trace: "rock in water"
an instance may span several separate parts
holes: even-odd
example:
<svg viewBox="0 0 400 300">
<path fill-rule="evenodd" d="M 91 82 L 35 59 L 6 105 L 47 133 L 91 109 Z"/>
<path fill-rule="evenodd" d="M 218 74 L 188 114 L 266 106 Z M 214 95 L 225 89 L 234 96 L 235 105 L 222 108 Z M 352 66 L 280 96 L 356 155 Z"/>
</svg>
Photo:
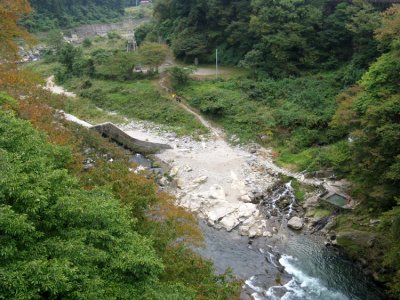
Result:
<svg viewBox="0 0 400 300">
<path fill-rule="evenodd" d="M 300 230 L 302 229 L 304 224 L 302 219 L 298 217 L 294 216 L 288 222 L 288 227 L 289 227 L 295 230 Z"/>
</svg>

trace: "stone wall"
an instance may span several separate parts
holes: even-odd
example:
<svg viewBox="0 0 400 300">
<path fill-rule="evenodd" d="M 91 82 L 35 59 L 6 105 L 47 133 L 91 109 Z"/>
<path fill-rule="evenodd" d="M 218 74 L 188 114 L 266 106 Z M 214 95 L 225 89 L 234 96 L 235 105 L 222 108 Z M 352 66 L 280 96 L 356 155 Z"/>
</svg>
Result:
<svg viewBox="0 0 400 300">
<path fill-rule="evenodd" d="M 80 38 L 95 36 L 105 36 L 109 32 L 115 31 L 121 34 L 128 32 L 133 32 L 134 28 L 143 23 L 148 21 L 148 19 L 132 19 L 126 20 L 122 22 L 116 23 L 94 24 L 83 25 L 73 29 L 72 33 L 77 35 Z"/>
<path fill-rule="evenodd" d="M 113 141 L 131 151 L 143 154 L 154 154 L 162 150 L 171 149 L 171 146 L 166 144 L 154 143 L 144 141 L 136 139 L 127 134 L 112 123 L 103 123 L 105 124 L 94 125 L 91 129 L 95 130 L 102 134 L 103 136 L 108 138 Z"/>
</svg>

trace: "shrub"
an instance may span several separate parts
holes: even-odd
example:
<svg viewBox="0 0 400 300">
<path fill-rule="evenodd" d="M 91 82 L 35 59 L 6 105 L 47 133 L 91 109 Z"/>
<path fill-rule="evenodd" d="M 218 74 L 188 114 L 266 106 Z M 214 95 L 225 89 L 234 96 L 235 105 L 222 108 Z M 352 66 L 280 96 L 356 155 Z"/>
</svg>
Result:
<svg viewBox="0 0 400 300">
<path fill-rule="evenodd" d="M 88 48 L 92 46 L 92 42 L 89 38 L 85 38 L 83 41 L 82 45 L 84 46 L 82 47 Z"/>
</svg>

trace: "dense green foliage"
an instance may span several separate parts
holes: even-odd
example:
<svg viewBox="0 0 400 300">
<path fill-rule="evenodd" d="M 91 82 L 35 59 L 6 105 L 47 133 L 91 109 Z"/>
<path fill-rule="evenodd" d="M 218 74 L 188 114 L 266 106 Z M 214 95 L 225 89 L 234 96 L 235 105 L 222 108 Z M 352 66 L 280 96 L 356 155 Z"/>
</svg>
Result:
<svg viewBox="0 0 400 300">
<path fill-rule="evenodd" d="M 329 122 L 336 109 L 335 96 L 341 87 L 337 82 L 335 74 L 320 74 L 322 75 L 311 76 L 294 79 L 268 80 L 257 81 L 242 78 L 225 81 L 206 81 L 192 82 L 180 90 L 188 99 L 193 106 L 199 108 L 201 112 L 208 115 L 215 120 L 222 123 L 229 133 L 238 135 L 243 141 L 254 140 L 270 143 L 275 140 L 276 146 L 284 145 L 293 152 L 297 152 L 311 146 L 322 145 L 329 143 L 331 139 L 328 129 Z"/>
<path fill-rule="evenodd" d="M 351 174 L 355 181 L 359 183 L 359 188 L 368 200 L 370 206 L 386 210 L 396 204 L 395 197 L 399 195 L 400 177 L 399 169 L 400 129 L 399 119 L 400 107 L 400 83 L 398 75 L 400 71 L 400 59 L 398 30 L 400 30 L 400 6 L 395 6 L 384 14 L 384 25 L 376 32 L 377 40 L 385 51 L 370 67 L 359 82 L 357 87 L 348 90 L 339 97 L 339 106 L 334 117 L 332 118 L 331 127 L 339 138 L 349 136 L 353 140 L 350 144 L 352 169 Z"/>
<path fill-rule="evenodd" d="M 0 143 L 2 176 L 0 180 L 1 218 L 0 227 L 2 241 L 0 267 L 1 279 L 0 298 L 5 299 L 27 299 L 49 297 L 87 299 L 93 297 L 98 299 L 142 297 L 156 281 L 157 276 L 162 272 L 162 263 L 156 256 L 150 241 L 136 232 L 135 223 L 128 215 L 128 210 L 122 208 L 107 190 L 97 189 L 86 191 L 80 189 L 78 183 L 64 168 L 70 157 L 67 149 L 46 144 L 44 137 L 35 132 L 26 122 L 19 121 L 8 113 L 0 112 Z"/>
<path fill-rule="evenodd" d="M 186 67 L 182 68 L 177 66 L 173 66 L 167 70 L 167 72 L 171 77 L 171 87 L 175 89 L 186 84 L 189 80 L 190 76 L 193 72 L 193 68 Z"/>
<path fill-rule="evenodd" d="M 154 30 L 161 33 L 172 48 L 177 57 L 190 61 L 197 57 L 204 62 L 212 61 L 215 48 L 219 48 L 221 62 L 231 64 L 240 62 L 244 66 L 276 76 L 293 75 L 308 69 L 324 69 L 335 68 L 344 62 L 352 61 L 352 67 L 347 76 L 359 78 L 360 73 L 377 54 L 376 45 L 371 38 L 374 30 L 379 24 L 378 14 L 371 5 L 358 1 L 350 3 L 334 3 L 330 1 L 302 1 L 292 0 L 288 1 L 232 0 L 228 1 L 212 0 L 185 1 L 181 0 L 157 0 L 154 11 L 157 22 Z"/>
<path fill-rule="evenodd" d="M 87 24 L 91 22 L 106 22 L 112 20 L 116 20 L 122 16 L 124 12 L 124 8 L 133 2 L 129 0 L 74 0 L 76 1 L 62 0 L 47 1 L 39 0 L 29 0 L 34 10 L 33 14 L 27 19 L 23 21 L 23 25 L 31 31 L 48 31 L 46 30 L 62 27 L 69 27 L 83 24 Z"/>
<path fill-rule="evenodd" d="M 397 5 L 385 12 L 382 27 L 375 33 L 381 48 L 385 51 L 363 76 L 359 84 L 361 88 L 360 92 L 349 100 L 356 117 L 356 121 L 346 125 L 351 128 L 351 135 L 354 140 L 352 144 L 353 156 L 353 168 L 351 173 L 359 193 L 363 198 L 370 210 L 386 211 L 381 218 L 384 222 L 382 230 L 387 232 L 389 238 L 385 241 L 387 249 L 384 256 L 384 265 L 395 274 L 385 278 L 389 285 L 394 296 L 400 297 L 400 254 L 399 250 L 400 240 L 400 207 L 399 203 L 400 187 L 400 82 L 398 74 L 400 73 L 400 6 Z"/>
</svg>

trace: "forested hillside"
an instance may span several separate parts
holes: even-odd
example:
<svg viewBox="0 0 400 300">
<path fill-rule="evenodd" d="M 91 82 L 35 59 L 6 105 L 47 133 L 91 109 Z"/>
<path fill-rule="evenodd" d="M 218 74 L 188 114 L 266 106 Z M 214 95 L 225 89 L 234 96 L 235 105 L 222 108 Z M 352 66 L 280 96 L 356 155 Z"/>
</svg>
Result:
<svg viewBox="0 0 400 300">
<path fill-rule="evenodd" d="M 27 19 L 23 21 L 24 26 L 28 28 L 31 31 L 44 31 L 55 28 L 64 27 L 62 28 L 83 24 L 87 24 L 93 22 L 105 22 L 118 19 L 124 14 L 124 8 L 133 2 L 130 0 L 73 0 L 75 1 L 61 0 L 52 1 L 46 0 L 32 0 L 30 2 L 34 10 L 32 15 Z"/>
<path fill-rule="evenodd" d="M 373 32 L 380 24 L 378 11 L 384 9 L 384 5 L 376 8 L 362 1 L 340 2 L 314 0 L 310 1 L 252 1 L 242 0 L 216 1 L 196 0 L 192 1 L 174 0 L 158 0 L 155 5 L 155 17 L 157 21 L 157 29 L 171 45 L 177 57 L 192 62 L 196 56 L 203 62 L 213 61 L 215 49 L 219 49 L 221 62 L 241 65 L 277 76 L 295 75 L 305 70 L 338 68 L 342 63 L 351 61 L 347 75 L 350 81 L 354 81 L 377 55 L 376 43 L 372 38 Z"/>
</svg>

